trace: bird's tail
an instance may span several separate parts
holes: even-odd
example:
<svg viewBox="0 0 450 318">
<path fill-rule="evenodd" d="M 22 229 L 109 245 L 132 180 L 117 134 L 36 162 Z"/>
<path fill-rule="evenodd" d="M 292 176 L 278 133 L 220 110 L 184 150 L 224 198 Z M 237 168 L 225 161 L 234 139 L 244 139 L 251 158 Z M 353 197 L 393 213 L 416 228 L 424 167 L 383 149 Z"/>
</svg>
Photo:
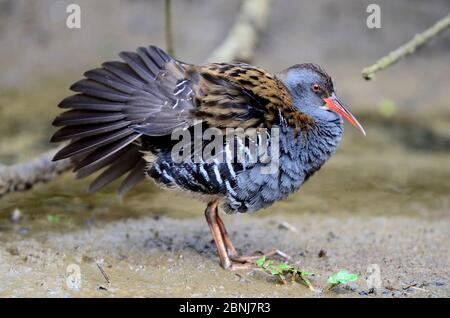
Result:
<svg viewBox="0 0 450 318">
<path fill-rule="evenodd" d="M 119 55 L 125 62 L 106 62 L 99 68 L 88 71 L 84 74 L 86 78 L 72 85 L 71 90 L 79 93 L 65 99 L 59 104 L 60 108 L 69 110 L 61 114 L 54 120 L 53 125 L 61 127 L 51 138 L 52 142 L 70 141 L 69 143 L 56 154 L 53 160 L 69 158 L 74 162 L 77 177 L 84 177 L 102 169 L 106 169 L 90 184 L 90 191 L 98 190 L 107 184 L 128 173 L 119 190 L 119 194 L 123 194 L 144 178 L 145 162 L 140 151 L 140 146 L 142 133 L 134 129 L 140 125 L 153 126 L 154 135 L 162 135 L 180 123 L 157 121 L 158 114 L 163 106 L 171 102 L 164 90 L 173 91 L 178 80 L 183 74 L 180 64 L 156 46 L 140 48 L 135 52 L 124 52 Z M 166 72 L 164 81 L 158 81 L 158 75 L 171 63 L 180 66 L 170 72 Z"/>
</svg>

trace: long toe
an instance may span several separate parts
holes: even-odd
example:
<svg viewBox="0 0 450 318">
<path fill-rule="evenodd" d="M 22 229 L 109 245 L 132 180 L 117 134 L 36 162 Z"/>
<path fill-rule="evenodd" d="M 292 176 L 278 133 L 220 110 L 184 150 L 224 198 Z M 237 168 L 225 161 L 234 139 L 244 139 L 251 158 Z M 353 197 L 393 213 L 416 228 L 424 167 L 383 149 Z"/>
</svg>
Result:
<svg viewBox="0 0 450 318">
<path fill-rule="evenodd" d="M 233 262 L 245 264 L 247 263 L 254 264 L 256 260 L 262 257 L 262 256 L 269 257 L 278 256 L 284 259 L 289 260 L 292 258 L 287 254 L 281 251 L 281 250 L 276 249 L 266 253 L 262 253 L 258 255 L 254 255 L 244 256 L 240 255 L 236 256 L 230 256 L 230 258 Z"/>
<path fill-rule="evenodd" d="M 255 268 L 255 263 L 253 262 L 244 262 L 246 263 L 239 262 L 235 262 L 228 268 L 233 271 L 246 270 L 251 270 Z"/>
</svg>

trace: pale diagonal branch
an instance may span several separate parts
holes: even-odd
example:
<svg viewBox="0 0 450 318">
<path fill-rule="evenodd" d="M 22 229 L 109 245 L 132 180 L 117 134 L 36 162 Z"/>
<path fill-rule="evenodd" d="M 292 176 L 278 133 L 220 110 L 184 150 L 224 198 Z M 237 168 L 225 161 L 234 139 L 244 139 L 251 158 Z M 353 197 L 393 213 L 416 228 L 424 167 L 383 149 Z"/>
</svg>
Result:
<svg viewBox="0 0 450 318">
<path fill-rule="evenodd" d="M 209 56 L 208 61 L 215 62 L 229 62 L 237 60 L 248 62 L 253 58 L 254 52 L 260 35 L 266 24 L 270 9 L 271 0 L 244 0 L 241 9 L 233 26 L 224 40 Z"/>
</svg>

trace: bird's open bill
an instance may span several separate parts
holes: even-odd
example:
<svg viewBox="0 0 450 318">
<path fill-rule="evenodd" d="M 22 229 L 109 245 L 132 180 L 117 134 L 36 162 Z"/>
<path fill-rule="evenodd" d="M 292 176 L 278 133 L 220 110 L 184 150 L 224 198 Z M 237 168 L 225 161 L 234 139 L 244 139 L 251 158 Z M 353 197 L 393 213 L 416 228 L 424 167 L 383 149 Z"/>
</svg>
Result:
<svg viewBox="0 0 450 318">
<path fill-rule="evenodd" d="M 325 98 L 324 100 L 329 109 L 341 115 L 342 116 L 362 132 L 364 136 L 366 135 L 365 131 L 361 124 L 358 121 L 347 109 L 335 94 L 333 93 L 331 97 L 329 98 Z"/>
</svg>

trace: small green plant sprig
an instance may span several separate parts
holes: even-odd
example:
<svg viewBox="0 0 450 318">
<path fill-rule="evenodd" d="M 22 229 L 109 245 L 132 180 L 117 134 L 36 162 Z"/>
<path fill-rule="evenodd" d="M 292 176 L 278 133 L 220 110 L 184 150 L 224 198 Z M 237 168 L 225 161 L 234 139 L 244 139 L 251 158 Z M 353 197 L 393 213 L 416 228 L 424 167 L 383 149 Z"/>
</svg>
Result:
<svg viewBox="0 0 450 318">
<path fill-rule="evenodd" d="M 277 277 L 282 283 L 286 283 L 287 277 L 290 276 L 292 281 L 296 281 L 301 283 L 306 286 L 312 291 L 316 291 L 315 289 L 307 277 L 314 275 L 313 273 L 302 271 L 292 266 L 285 263 L 278 264 L 274 264 L 272 260 L 267 260 L 266 256 L 261 256 L 256 262 L 257 266 L 266 272 L 272 275 Z M 327 290 L 331 290 L 340 285 L 344 285 L 359 279 L 358 274 L 350 273 L 346 270 L 342 270 L 330 276 L 327 281 L 329 285 Z"/>
<path fill-rule="evenodd" d="M 292 266 L 285 263 L 278 264 L 274 265 L 272 260 L 267 260 L 265 255 L 256 260 L 256 265 L 263 270 L 268 273 L 272 275 L 277 277 L 283 284 L 286 283 L 287 276 L 290 276 L 292 281 L 296 281 L 308 287 L 310 290 L 315 291 L 314 287 L 308 279 L 307 276 L 315 275 L 313 273 L 302 271 Z"/>
<path fill-rule="evenodd" d="M 359 279 L 358 275 L 353 273 L 349 273 L 348 271 L 344 270 L 342 270 L 330 276 L 327 281 L 329 285 L 328 290 L 332 290 L 333 289 L 339 285 L 344 285 L 357 280 Z"/>
</svg>

